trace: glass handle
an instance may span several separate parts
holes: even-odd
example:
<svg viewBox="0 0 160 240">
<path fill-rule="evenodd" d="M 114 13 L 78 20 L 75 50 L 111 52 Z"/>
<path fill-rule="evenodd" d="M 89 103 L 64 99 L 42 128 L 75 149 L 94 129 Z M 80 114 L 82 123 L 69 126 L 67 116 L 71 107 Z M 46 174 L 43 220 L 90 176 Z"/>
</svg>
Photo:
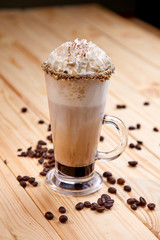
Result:
<svg viewBox="0 0 160 240">
<path fill-rule="evenodd" d="M 109 116 L 105 115 L 104 116 L 102 124 L 109 125 L 113 125 L 118 131 L 120 137 L 120 141 L 117 147 L 114 149 L 108 152 L 105 152 L 97 151 L 96 160 L 104 160 L 109 161 L 113 160 L 117 158 L 122 154 L 125 149 L 127 145 L 128 140 L 127 135 L 127 130 L 124 124 L 120 119 L 113 116 Z"/>
</svg>

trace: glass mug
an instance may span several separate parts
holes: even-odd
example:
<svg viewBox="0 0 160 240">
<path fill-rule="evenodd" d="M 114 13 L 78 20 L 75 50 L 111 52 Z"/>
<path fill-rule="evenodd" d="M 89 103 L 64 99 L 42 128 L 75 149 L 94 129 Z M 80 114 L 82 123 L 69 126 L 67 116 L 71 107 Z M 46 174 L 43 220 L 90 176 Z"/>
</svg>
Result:
<svg viewBox="0 0 160 240">
<path fill-rule="evenodd" d="M 124 123 L 118 118 L 111 116 L 104 116 L 109 80 L 101 81 L 99 79 L 83 78 L 76 79 L 73 75 L 73 79 L 61 79 L 57 80 L 57 76 L 50 76 L 49 74 L 45 73 L 46 84 L 51 122 L 55 159 L 55 167 L 47 173 L 46 180 L 48 185 L 55 191 L 63 194 L 78 195 L 86 195 L 95 192 L 101 187 L 102 181 L 102 177 L 95 170 L 95 160 L 103 160 L 110 161 L 119 157 L 124 150 L 127 144 L 127 132 Z M 111 124 L 117 129 L 120 137 L 120 143 L 115 149 L 109 152 L 103 152 L 97 151 L 97 148 L 102 124 Z"/>
</svg>

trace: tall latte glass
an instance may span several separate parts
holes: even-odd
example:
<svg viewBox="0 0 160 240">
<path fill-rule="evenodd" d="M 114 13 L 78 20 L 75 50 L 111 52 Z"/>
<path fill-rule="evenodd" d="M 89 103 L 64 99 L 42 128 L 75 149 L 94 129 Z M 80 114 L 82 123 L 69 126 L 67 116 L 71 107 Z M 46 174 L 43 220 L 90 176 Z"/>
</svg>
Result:
<svg viewBox="0 0 160 240">
<path fill-rule="evenodd" d="M 68 51 L 63 53 L 66 57 L 60 65 L 54 55 L 52 58 L 53 66 L 49 61 L 43 63 L 43 67 L 45 74 L 51 122 L 55 157 L 55 168 L 50 171 L 46 177 L 47 182 L 50 187 L 59 193 L 77 195 L 85 195 L 96 191 L 101 187 L 102 179 L 100 175 L 95 170 L 95 161 L 101 159 L 109 161 L 118 157 L 125 149 L 127 142 L 126 130 L 122 121 L 118 118 L 104 115 L 110 75 L 114 70 L 112 63 L 108 69 L 107 68 L 103 71 L 87 72 L 83 71 L 78 74 L 75 70 L 77 62 L 72 62 L 78 59 L 76 58 L 77 50 L 81 57 L 81 62 L 85 59 L 86 50 L 84 46 L 84 40 L 79 41 L 75 40 L 74 42 L 64 46 L 58 51 Z M 120 137 L 120 143 L 115 149 L 110 152 L 101 152 L 97 151 L 98 143 L 102 124 L 111 124 L 115 126 L 119 133 Z M 72 53 L 67 49 L 72 46 Z M 61 67 L 61 69 L 57 71 L 57 65 Z M 51 54 L 57 55 L 56 51 Z"/>
</svg>

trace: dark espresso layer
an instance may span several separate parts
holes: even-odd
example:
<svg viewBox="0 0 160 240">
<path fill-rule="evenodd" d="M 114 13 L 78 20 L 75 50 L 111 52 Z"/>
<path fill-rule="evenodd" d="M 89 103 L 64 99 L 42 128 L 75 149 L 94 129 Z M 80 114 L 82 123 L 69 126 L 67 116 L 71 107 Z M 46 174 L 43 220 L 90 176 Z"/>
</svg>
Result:
<svg viewBox="0 0 160 240">
<path fill-rule="evenodd" d="M 89 175 L 93 172 L 94 168 L 94 163 L 91 164 L 87 166 L 81 167 L 72 167 L 63 165 L 60 163 L 56 161 L 55 164 L 57 169 L 62 173 L 69 176 L 74 177 L 84 177 Z"/>
</svg>

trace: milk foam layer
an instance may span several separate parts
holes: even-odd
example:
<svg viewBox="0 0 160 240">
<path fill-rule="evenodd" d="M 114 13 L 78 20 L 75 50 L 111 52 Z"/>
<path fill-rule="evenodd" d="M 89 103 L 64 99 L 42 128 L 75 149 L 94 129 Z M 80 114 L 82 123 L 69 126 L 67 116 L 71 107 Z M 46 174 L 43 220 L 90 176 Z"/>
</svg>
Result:
<svg viewBox="0 0 160 240">
<path fill-rule="evenodd" d="M 74 75 L 79 74 L 94 74 L 101 73 L 109 69 L 114 69 L 114 67 L 111 61 L 111 58 L 100 48 L 95 44 L 84 39 L 80 40 L 76 39 L 72 42 L 68 42 L 70 41 L 64 43 L 51 52 L 48 58 L 44 63 L 50 66 L 53 71 L 58 72 L 65 72 L 65 73 Z"/>
<path fill-rule="evenodd" d="M 82 79 L 77 81 L 76 80 L 72 81 L 57 81 L 51 76 L 45 73 L 45 77 L 47 82 L 46 86 L 47 86 L 48 97 L 51 102 L 60 104 L 68 106 L 83 107 L 90 107 L 97 106 L 103 104 L 106 100 L 108 89 L 109 81 L 100 82 L 97 78 L 97 80 L 86 80 Z"/>
</svg>

